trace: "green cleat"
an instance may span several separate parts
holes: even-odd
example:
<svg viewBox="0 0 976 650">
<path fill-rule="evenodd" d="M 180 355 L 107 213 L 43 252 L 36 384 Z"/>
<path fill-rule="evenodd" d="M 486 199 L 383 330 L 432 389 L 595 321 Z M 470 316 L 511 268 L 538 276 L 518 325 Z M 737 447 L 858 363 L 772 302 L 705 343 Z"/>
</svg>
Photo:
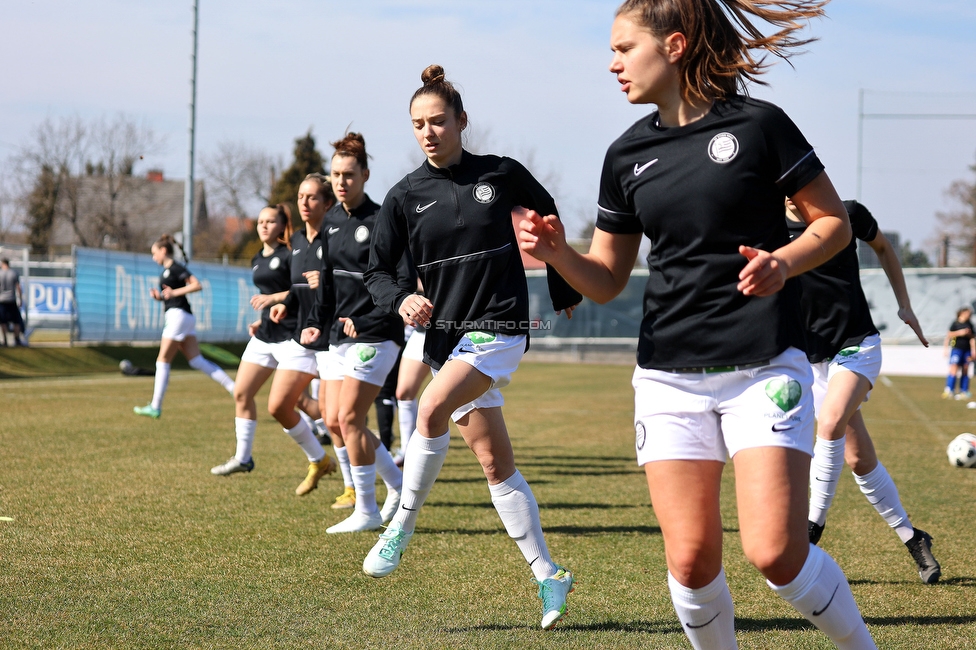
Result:
<svg viewBox="0 0 976 650">
<path fill-rule="evenodd" d="M 161 410 L 154 408 L 150 405 L 139 407 L 134 407 L 133 411 L 135 414 L 149 417 L 153 419 L 159 419 L 161 415 Z"/>
<path fill-rule="evenodd" d="M 560 567 L 555 575 L 542 581 L 533 580 L 539 587 L 538 596 L 542 601 L 542 611 L 543 615 L 541 625 L 543 629 L 550 630 L 565 616 L 567 609 L 567 595 L 574 591 L 574 578 L 571 572 Z"/>
</svg>

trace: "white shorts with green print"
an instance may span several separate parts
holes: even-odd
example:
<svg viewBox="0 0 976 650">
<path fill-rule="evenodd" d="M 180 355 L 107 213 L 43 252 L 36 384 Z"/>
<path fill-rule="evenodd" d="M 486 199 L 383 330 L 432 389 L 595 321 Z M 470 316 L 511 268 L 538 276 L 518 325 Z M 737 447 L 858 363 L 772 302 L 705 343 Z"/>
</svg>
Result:
<svg viewBox="0 0 976 650">
<path fill-rule="evenodd" d="M 327 353 L 316 354 L 319 361 L 319 374 L 321 379 L 327 381 L 341 380 L 347 377 L 378 386 L 382 386 L 398 357 L 400 346 L 392 341 L 386 341 L 363 343 L 348 341 L 337 346 L 331 344 Z"/>
<path fill-rule="evenodd" d="M 830 379 L 840 372 L 853 372 L 866 378 L 873 387 L 881 369 L 882 359 L 881 339 L 879 333 L 867 337 L 858 344 L 841 350 L 832 358 L 816 364 L 812 364 L 814 376 L 813 392 L 815 409 L 818 414 L 825 397 Z M 865 397 L 864 402 L 868 401 L 870 390 Z"/>
<path fill-rule="evenodd" d="M 504 403 L 500 389 L 508 385 L 525 352 L 526 336 L 475 331 L 464 334 L 446 361 L 461 361 L 472 366 L 491 380 L 491 385 L 487 391 L 477 398 L 454 411 L 451 418 L 456 422 L 475 409 L 501 407 Z"/>
</svg>

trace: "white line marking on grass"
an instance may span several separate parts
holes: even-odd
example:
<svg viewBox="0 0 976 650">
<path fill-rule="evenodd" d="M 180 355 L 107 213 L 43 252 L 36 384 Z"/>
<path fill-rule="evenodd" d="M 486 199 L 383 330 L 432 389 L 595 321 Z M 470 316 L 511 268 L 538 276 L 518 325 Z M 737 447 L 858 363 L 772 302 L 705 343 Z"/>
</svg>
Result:
<svg viewBox="0 0 976 650">
<path fill-rule="evenodd" d="M 894 394 L 905 407 L 914 416 L 916 421 L 920 423 L 940 442 L 944 444 L 953 437 L 949 434 L 946 434 L 943 430 L 933 424 L 931 420 L 917 404 L 912 400 L 910 396 L 897 387 L 887 376 L 883 375 L 879 377 L 879 381 Z"/>
</svg>

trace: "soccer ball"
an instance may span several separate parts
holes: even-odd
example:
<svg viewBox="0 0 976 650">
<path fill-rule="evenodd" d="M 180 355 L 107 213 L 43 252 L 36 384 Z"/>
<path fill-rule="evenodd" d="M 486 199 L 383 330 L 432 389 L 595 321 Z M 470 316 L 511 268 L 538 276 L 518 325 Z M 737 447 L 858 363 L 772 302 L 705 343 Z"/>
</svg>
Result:
<svg viewBox="0 0 976 650">
<path fill-rule="evenodd" d="M 947 454 L 950 464 L 959 467 L 971 467 L 976 466 L 976 436 L 971 433 L 962 433 L 950 442 L 947 448 Z"/>
<path fill-rule="evenodd" d="M 122 359 L 119 364 L 120 370 L 124 373 L 130 373 L 133 369 L 133 364 L 127 359 Z"/>
</svg>

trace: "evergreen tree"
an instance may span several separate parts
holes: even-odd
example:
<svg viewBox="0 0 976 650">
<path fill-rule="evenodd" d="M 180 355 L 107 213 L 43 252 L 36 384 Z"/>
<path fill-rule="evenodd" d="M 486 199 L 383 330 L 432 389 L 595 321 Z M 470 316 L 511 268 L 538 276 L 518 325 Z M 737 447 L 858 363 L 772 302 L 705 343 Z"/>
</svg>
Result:
<svg viewBox="0 0 976 650">
<path fill-rule="evenodd" d="M 270 199 L 270 204 L 285 203 L 291 208 L 293 226 L 297 229 L 302 229 L 302 223 L 297 207 L 297 195 L 300 184 L 309 173 L 325 173 L 325 169 L 322 156 L 317 150 L 314 138 L 310 129 L 307 134 L 295 140 L 294 160 L 291 166 L 284 171 L 273 187 Z"/>
<path fill-rule="evenodd" d="M 27 198 L 27 212 L 28 242 L 31 246 L 32 252 L 39 254 L 47 253 L 57 205 L 60 186 L 59 179 L 50 166 L 43 165 L 32 189 Z"/>
</svg>

